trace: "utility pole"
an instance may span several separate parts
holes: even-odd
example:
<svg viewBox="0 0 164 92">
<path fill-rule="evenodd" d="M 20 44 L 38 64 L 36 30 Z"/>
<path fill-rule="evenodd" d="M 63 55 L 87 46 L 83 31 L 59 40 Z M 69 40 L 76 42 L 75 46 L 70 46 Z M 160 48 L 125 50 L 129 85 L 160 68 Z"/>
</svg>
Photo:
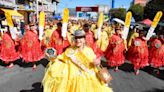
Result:
<svg viewBox="0 0 164 92">
<path fill-rule="evenodd" d="M 114 6 L 115 2 L 115 1 L 116 0 L 112 0 L 112 8 L 116 7 Z"/>
<path fill-rule="evenodd" d="M 42 11 L 43 9 L 43 4 L 44 0 L 42 0 Z"/>
<path fill-rule="evenodd" d="M 16 1 L 14 1 L 14 10 L 18 11 L 17 10 L 17 6 L 18 8 Z"/>
<path fill-rule="evenodd" d="M 37 22 L 38 22 L 39 14 L 38 4 L 38 0 L 36 0 L 36 5 L 37 3 L 36 8 L 36 13 L 37 17 L 35 18 L 37 18 Z"/>
</svg>

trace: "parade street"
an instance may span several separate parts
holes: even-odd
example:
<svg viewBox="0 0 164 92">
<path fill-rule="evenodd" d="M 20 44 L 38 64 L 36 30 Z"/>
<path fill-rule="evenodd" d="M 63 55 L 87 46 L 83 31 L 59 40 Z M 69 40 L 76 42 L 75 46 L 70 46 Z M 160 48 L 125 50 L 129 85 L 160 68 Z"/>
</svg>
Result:
<svg viewBox="0 0 164 92">
<path fill-rule="evenodd" d="M 164 0 L 0 0 L 0 92 L 164 92 Z"/>
<path fill-rule="evenodd" d="M 143 70 L 141 70 L 139 75 L 137 76 L 134 75 L 132 67 L 129 63 L 125 63 L 125 64 L 121 66 L 119 71 L 116 72 L 112 70 L 114 69 L 109 69 L 110 73 L 112 74 L 113 78 L 112 82 L 110 86 L 113 88 L 114 92 L 164 92 L 164 73 L 162 70 L 160 76 L 156 76 L 155 73 L 151 73 L 152 69 L 149 67 L 147 67 Z M 42 92 L 42 89 L 41 82 L 44 75 L 45 69 L 47 62 L 46 60 L 41 60 L 38 65 L 36 70 L 34 72 L 29 64 L 24 67 L 25 65 L 22 67 L 23 66 L 19 63 L 16 64 L 12 69 L 8 69 L 3 66 L 0 66 L 0 92 Z"/>
</svg>

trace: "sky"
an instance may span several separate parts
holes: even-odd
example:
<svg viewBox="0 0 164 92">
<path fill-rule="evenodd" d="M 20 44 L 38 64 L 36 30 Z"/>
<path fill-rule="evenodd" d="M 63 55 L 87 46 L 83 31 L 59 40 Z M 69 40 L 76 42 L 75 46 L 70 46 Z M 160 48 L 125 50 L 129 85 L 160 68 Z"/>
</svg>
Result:
<svg viewBox="0 0 164 92">
<path fill-rule="evenodd" d="M 67 7 L 68 8 L 76 8 L 76 6 L 94 6 L 100 4 L 104 4 L 109 6 L 110 8 L 112 4 L 111 5 L 112 0 L 60 0 L 60 2 L 57 8 L 58 12 L 62 12 L 63 9 Z M 130 5 L 130 3 L 134 0 L 115 0 L 114 8 L 115 7 L 116 8 L 123 7 L 128 9 Z"/>
</svg>

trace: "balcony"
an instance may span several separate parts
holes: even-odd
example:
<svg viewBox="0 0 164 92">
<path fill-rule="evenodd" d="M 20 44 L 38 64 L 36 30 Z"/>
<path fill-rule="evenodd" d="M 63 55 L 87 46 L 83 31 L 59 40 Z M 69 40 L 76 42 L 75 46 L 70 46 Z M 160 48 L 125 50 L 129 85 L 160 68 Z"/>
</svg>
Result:
<svg viewBox="0 0 164 92">
<path fill-rule="evenodd" d="M 1 0 L 0 3 L 0 7 L 13 8 L 14 8 L 15 4 L 16 3 L 12 0 L 7 0 L 9 1 L 3 0 Z"/>
<path fill-rule="evenodd" d="M 33 4 L 29 5 L 25 4 L 26 5 L 15 5 L 17 6 L 17 10 L 22 10 L 31 11 L 35 11 L 36 9 L 35 5 Z"/>
<path fill-rule="evenodd" d="M 38 0 L 38 2 L 42 4 L 47 5 L 52 3 L 52 0 Z"/>
</svg>

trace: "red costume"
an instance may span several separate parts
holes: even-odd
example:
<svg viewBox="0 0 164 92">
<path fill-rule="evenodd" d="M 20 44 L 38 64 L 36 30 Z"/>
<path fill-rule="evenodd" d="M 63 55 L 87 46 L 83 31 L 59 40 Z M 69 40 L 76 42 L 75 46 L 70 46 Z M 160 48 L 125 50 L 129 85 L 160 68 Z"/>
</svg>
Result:
<svg viewBox="0 0 164 92">
<path fill-rule="evenodd" d="M 118 35 L 114 34 L 111 39 L 111 41 L 109 41 L 109 44 L 105 53 L 105 56 L 107 60 L 108 65 L 112 67 L 117 66 L 119 66 L 124 63 L 125 59 L 124 54 L 125 47 L 123 39 Z"/>
<path fill-rule="evenodd" d="M 156 38 L 153 42 L 152 40 L 151 46 L 149 50 L 149 59 L 150 63 L 153 67 L 158 68 L 162 66 L 163 65 L 162 58 L 163 57 L 164 57 L 163 55 L 162 57 L 162 52 L 161 54 L 162 48 L 161 49 L 162 44 L 161 41 L 157 39 Z"/>
<path fill-rule="evenodd" d="M 16 51 L 15 46 L 15 42 L 14 42 L 9 34 L 10 33 L 4 33 L 3 38 L 2 36 L 1 46 L 0 59 L 2 59 L 6 64 L 12 62 L 13 62 L 18 59 L 20 58 L 19 55 L 20 54 Z"/>
<path fill-rule="evenodd" d="M 95 53 L 97 57 L 99 57 L 103 55 L 103 53 L 100 48 L 99 49 L 94 40 L 94 35 L 91 31 L 87 31 L 89 32 L 86 32 L 86 36 L 85 37 L 87 46 L 90 46 L 93 50 Z"/>
<path fill-rule="evenodd" d="M 127 59 L 134 65 L 134 69 L 138 69 L 142 68 L 146 66 L 148 66 L 148 48 L 147 43 L 144 39 L 137 37 L 139 38 L 137 38 L 132 42 L 132 46 L 130 47 L 128 51 L 128 55 Z"/>
<path fill-rule="evenodd" d="M 160 57 L 164 67 L 164 44 L 160 47 L 159 52 L 161 56 L 162 57 Z"/>
<path fill-rule="evenodd" d="M 94 41 L 94 35 L 91 31 L 87 31 L 89 32 L 86 32 L 86 36 L 85 39 L 86 37 L 86 42 L 87 46 L 89 46 L 93 48 L 95 47 L 93 47 Z"/>
<path fill-rule="evenodd" d="M 65 49 L 66 48 L 70 45 L 68 40 L 64 40 L 62 36 L 61 35 L 61 30 L 56 29 L 53 33 L 51 37 L 50 44 L 50 46 L 56 49 L 57 50 L 57 54 L 61 54 Z"/>
<path fill-rule="evenodd" d="M 45 57 L 44 56 L 44 55 L 41 49 L 41 45 L 38 38 L 37 32 L 32 31 L 30 30 L 31 31 L 26 31 L 26 32 L 24 36 L 21 41 L 21 53 L 23 60 L 25 60 L 26 63 L 31 62 L 35 62 L 40 60 Z"/>
</svg>

